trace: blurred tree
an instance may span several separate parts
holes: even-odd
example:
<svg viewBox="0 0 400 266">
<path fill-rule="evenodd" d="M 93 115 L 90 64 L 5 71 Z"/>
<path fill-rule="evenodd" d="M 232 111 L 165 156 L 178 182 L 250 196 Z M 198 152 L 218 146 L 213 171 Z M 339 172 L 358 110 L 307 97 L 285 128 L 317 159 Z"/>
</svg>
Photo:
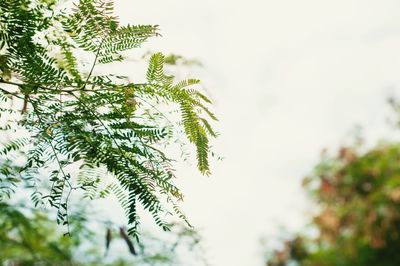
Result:
<svg viewBox="0 0 400 266">
<path fill-rule="evenodd" d="M 304 185 L 308 190 L 315 203 L 317 211 L 311 222 L 311 228 L 317 229 L 319 237 L 313 237 L 307 234 L 299 235 L 286 242 L 283 248 L 272 253 L 267 256 L 267 266 L 299 265 L 304 266 L 376 266 L 391 266 L 400 265 L 400 254 L 398 250 L 400 243 L 400 145 L 396 143 L 385 143 L 363 152 L 361 147 L 357 146 L 341 148 L 336 156 L 323 155 L 321 162 L 317 165 L 312 175 L 304 179 Z"/>
<path fill-rule="evenodd" d="M 1 265 L 36 265 L 55 265 L 74 265 L 70 249 L 75 243 L 76 238 L 56 237 L 54 224 L 50 224 L 46 217 L 35 211 L 31 217 L 26 216 L 23 212 L 20 211 L 14 206 L 3 203 L 0 203 L 0 259 Z"/>
<path fill-rule="evenodd" d="M 125 210 L 129 225 L 128 233 L 138 239 L 139 218 L 138 206 L 150 213 L 157 225 L 166 230 L 170 230 L 170 224 L 166 216 L 174 215 L 189 223 L 177 203 L 183 199 L 181 191 L 174 184 L 175 172 L 172 161 L 178 159 L 169 152 L 176 145 L 193 144 L 196 151 L 197 165 L 202 174 L 210 174 L 209 161 L 210 149 L 209 138 L 217 136 L 210 124 L 210 120 L 217 120 L 207 107 L 211 102 L 199 89 L 199 79 L 189 79 L 178 81 L 164 72 L 164 63 L 176 63 L 180 58 L 164 57 L 160 52 L 151 56 L 145 77 L 132 82 L 130 77 L 109 73 L 109 64 L 123 61 L 127 51 L 137 48 L 149 38 L 159 36 L 158 26 L 149 25 L 120 25 L 113 12 L 113 1 L 101 0 L 60 1 L 54 0 L 2 0 L 0 4 L 0 95 L 2 142 L 0 146 L 0 198 L 3 200 L 12 196 L 15 189 L 22 183 L 34 189 L 31 198 L 35 205 L 49 205 L 57 209 L 57 222 L 69 228 L 70 195 L 81 190 L 89 199 L 102 198 L 112 194 L 116 196 Z"/>
<path fill-rule="evenodd" d="M 75 266 L 92 265 L 121 265 L 206 265 L 201 248 L 199 235 L 193 230 L 177 224 L 172 227 L 173 231 L 167 233 L 168 241 L 153 237 L 149 234 L 144 234 L 140 245 L 137 251 L 140 255 L 135 257 L 129 254 L 128 250 L 131 248 L 124 229 L 110 224 L 106 227 L 102 226 L 98 227 L 106 229 L 107 241 L 99 240 L 103 235 L 90 228 L 94 225 L 79 214 L 85 211 L 81 208 L 70 216 L 72 233 L 70 237 L 65 237 L 58 229 L 46 211 L 24 207 L 20 204 L 12 204 L 0 203 L 0 265 L 8 266 L 63 265 Z M 110 249 L 111 242 L 119 242 L 128 246 L 125 253 L 120 247 L 117 254 L 112 254 L 116 249 Z M 178 250 L 192 257 L 192 261 L 196 260 L 201 263 L 192 264 L 180 256 Z"/>
</svg>

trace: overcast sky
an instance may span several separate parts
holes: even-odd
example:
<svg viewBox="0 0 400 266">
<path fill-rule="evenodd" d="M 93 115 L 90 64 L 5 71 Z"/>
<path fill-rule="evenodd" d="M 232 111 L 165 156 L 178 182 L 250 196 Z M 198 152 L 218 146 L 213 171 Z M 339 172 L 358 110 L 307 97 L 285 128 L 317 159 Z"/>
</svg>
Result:
<svg viewBox="0 0 400 266">
<path fill-rule="evenodd" d="M 300 187 L 301 178 L 311 171 L 313 165 L 317 162 L 320 150 L 325 147 L 337 148 L 357 123 L 363 127 L 365 135 L 372 141 L 387 135 L 386 117 L 391 113 L 385 101 L 388 96 L 398 93 L 400 86 L 400 2 L 396 0 L 337 0 L 333 1 L 321 0 L 249 0 L 245 1 L 213 0 L 194 1 L 190 0 L 149 0 L 145 1 L 117 0 L 117 13 L 123 22 L 135 24 L 159 24 L 163 37 L 154 39 L 143 46 L 143 50 L 171 52 L 198 59 L 203 63 L 204 69 L 198 70 L 195 76 L 203 80 L 215 102 L 215 110 L 220 120 L 217 126 L 221 134 L 214 147 L 226 160 L 214 164 L 213 176 L 209 178 L 202 177 L 189 167 L 184 167 L 179 171 L 186 196 L 184 208 L 195 225 L 203 232 L 210 262 L 216 266 L 233 266 L 262 265 L 259 240 L 263 235 L 280 234 L 280 225 L 290 231 L 301 227 L 306 221 L 306 212 L 304 196 Z"/>
</svg>

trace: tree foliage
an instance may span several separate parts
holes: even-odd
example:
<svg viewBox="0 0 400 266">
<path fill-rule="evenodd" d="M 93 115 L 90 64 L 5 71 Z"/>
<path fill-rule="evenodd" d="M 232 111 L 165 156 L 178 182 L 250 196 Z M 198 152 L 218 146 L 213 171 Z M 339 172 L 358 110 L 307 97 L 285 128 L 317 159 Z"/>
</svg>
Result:
<svg viewBox="0 0 400 266">
<path fill-rule="evenodd" d="M 139 221 L 138 209 L 139 205 L 150 213 L 158 225 L 167 231 L 169 226 L 164 216 L 172 213 L 188 221 L 176 203 L 184 197 L 174 183 L 175 173 L 172 159 L 167 152 L 177 139 L 181 142 L 193 144 L 196 150 L 197 166 L 201 173 L 209 175 L 210 137 L 217 136 L 209 121 L 217 119 L 208 107 L 211 102 L 199 89 L 199 79 L 189 79 L 178 81 L 164 71 L 165 56 L 158 52 L 151 56 L 144 82 L 134 82 L 127 76 L 96 72 L 97 66 L 123 61 L 127 50 L 140 47 L 148 38 L 159 36 L 158 26 L 149 25 L 120 25 L 113 12 L 113 2 L 106 0 L 80 0 L 70 8 L 55 0 L 5 0 L 0 2 L 0 88 L 1 114 L 5 123 L 2 127 L 3 134 L 11 136 L 1 149 L 0 198 L 10 197 L 13 191 L 21 182 L 33 188 L 32 200 L 36 205 L 49 204 L 57 210 L 57 222 L 68 225 L 68 207 L 70 194 L 76 190 L 83 190 L 89 198 L 104 197 L 113 193 L 124 207 L 130 225 L 129 233 L 137 238 Z M 40 180 L 49 180 L 51 185 L 48 191 L 39 188 Z M 112 181 L 105 181 L 107 175 L 112 177 Z M 23 161 L 19 152 L 26 154 Z M 80 168 L 79 173 L 73 170 Z"/>
<path fill-rule="evenodd" d="M 129 251 L 133 244 L 127 236 L 124 228 L 120 228 L 114 224 L 103 224 L 98 228 L 107 229 L 103 236 L 103 230 L 95 232 L 89 225 L 94 223 L 81 215 L 85 208 L 79 207 L 71 214 L 71 230 L 75 233 L 68 237 L 64 237 L 49 217 L 49 212 L 25 207 L 19 204 L 0 203 L 0 265 L 21 265 L 25 266 L 42 265 L 52 266 L 56 265 L 81 266 L 85 265 L 94 266 L 116 265 L 120 266 L 135 265 L 188 265 L 188 261 L 182 258 L 178 254 L 183 251 L 199 262 L 204 260 L 199 242 L 200 238 L 196 231 L 177 224 L 173 226 L 172 231 L 165 233 L 168 237 L 168 241 L 157 238 L 148 233 L 143 234 L 141 244 L 136 247 L 136 252 L 141 256 L 132 256 Z M 120 248 L 115 247 L 119 244 L 123 244 Z"/>
<path fill-rule="evenodd" d="M 310 176 L 305 178 L 304 182 L 317 206 L 317 210 L 311 222 L 311 227 L 318 230 L 318 237 L 313 237 L 306 234 L 300 234 L 285 243 L 284 248 L 273 253 L 267 265 L 339 266 L 344 265 L 367 266 L 371 265 L 394 266 L 400 264 L 400 258 L 398 250 L 400 243 L 400 145 L 396 143 L 383 143 L 366 151 L 356 146 L 342 147 L 336 156 L 325 155 Z"/>
</svg>

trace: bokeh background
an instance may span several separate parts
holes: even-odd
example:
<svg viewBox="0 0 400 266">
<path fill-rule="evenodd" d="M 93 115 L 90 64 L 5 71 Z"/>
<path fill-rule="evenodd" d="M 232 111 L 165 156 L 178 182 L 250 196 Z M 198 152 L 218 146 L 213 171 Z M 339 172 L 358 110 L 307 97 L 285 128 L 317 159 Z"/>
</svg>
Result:
<svg viewBox="0 0 400 266">
<path fill-rule="evenodd" d="M 204 67 L 195 67 L 188 72 L 202 80 L 215 103 L 215 111 L 220 119 L 218 126 L 221 135 L 213 146 L 226 159 L 213 165 L 213 175 L 209 178 L 202 178 L 188 166 L 182 165 L 179 175 L 186 195 L 184 208 L 195 225 L 203 231 L 208 260 L 215 265 L 262 265 L 260 239 L 263 235 L 267 239 L 285 232 L 291 232 L 303 227 L 307 220 L 308 204 L 301 185 L 302 178 L 310 172 L 317 161 L 323 148 L 334 149 L 350 139 L 361 130 L 368 146 L 381 138 L 397 138 L 390 128 L 390 122 L 393 115 L 386 99 L 398 95 L 400 84 L 400 18 L 398 14 L 400 2 L 393 0 L 372 1 L 366 0 L 343 0 L 331 1 L 309 0 L 298 1 L 294 0 L 272 1 L 268 0 L 228 1 L 187 1 L 179 0 L 157 1 L 138 1 L 116 0 L 117 14 L 123 22 L 159 24 L 163 36 L 145 44 L 144 49 L 178 54 L 201 61 Z"/>
</svg>

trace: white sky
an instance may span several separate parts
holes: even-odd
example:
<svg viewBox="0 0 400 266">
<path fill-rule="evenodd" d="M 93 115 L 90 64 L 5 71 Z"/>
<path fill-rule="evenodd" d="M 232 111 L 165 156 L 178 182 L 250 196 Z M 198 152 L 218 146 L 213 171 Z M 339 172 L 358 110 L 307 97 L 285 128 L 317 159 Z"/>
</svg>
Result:
<svg viewBox="0 0 400 266">
<path fill-rule="evenodd" d="M 203 80 L 216 103 L 215 110 L 220 119 L 218 126 L 221 136 L 215 143 L 215 149 L 226 158 L 223 162 L 215 163 L 212 178 L 203 178 L 188 167 L 181 168 L 180 174 L 186 197 L 184 208 L 195 225 L 202 228 L 210 262 L 216 266 L 235 266 L 262 265 L 259 239 L 264 235 L 279 234 L 279 225 L 291 230 L 301 227 L 306 220 L 304 196 L 300 187 L 300 179 L 309 172 L 317 160 L 321 149 L 325 147 L 337 147 L 356 124 L 363 125 L 366 136 L 372 141 L 386 134 L 385 118 L 390 112 L 385 100 L 388 96 L 399 93 L 400 83 L 400 18 L 399 14 L 400 4 L 399 0 L 334 0 L 282 0 L 278 1 L 266 0 L 229 1 L 155 0 L 140 1 L 117 0 L 117 13 L 123 22 L 135 24 L 159 24 L 163 37 L 154 39 L 143 46 L 143 50 L 171 52 L 198 59 L 204 64 L 205 68 L 194 75 Z"/>
</svg>

